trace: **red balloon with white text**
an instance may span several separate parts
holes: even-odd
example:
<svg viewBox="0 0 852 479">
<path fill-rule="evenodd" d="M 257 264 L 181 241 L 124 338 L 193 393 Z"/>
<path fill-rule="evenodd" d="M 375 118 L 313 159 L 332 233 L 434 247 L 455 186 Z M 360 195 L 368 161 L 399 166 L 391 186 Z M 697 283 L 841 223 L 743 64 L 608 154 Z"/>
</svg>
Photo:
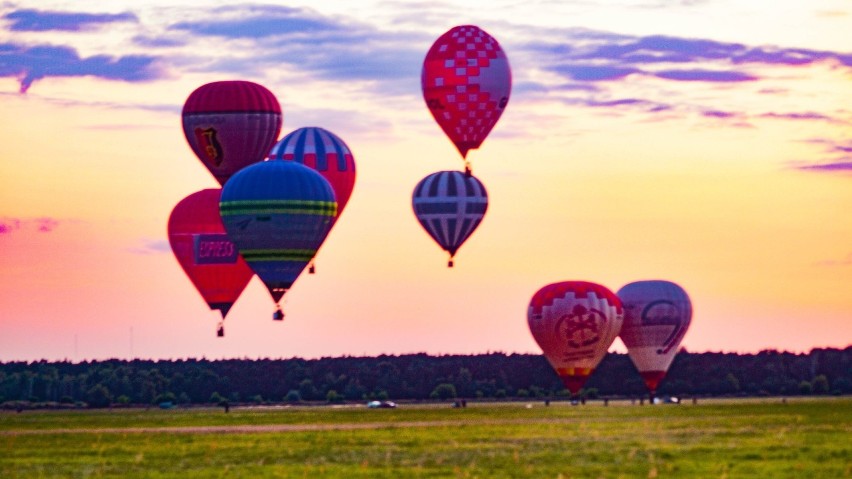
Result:
<svg viewBox="0 0 852 479">
<path fill-rule="evenodd" d="M 186 274 L 211 309 L 220 310 L 223 320 L 254 274 L 228 237 L 221 219 L 219 208 L 221 188 L 201 190 L 186 197 L 175 206 L 170 216 L 168 224 L 168 237 L 173 253 Z"/>
</svg>

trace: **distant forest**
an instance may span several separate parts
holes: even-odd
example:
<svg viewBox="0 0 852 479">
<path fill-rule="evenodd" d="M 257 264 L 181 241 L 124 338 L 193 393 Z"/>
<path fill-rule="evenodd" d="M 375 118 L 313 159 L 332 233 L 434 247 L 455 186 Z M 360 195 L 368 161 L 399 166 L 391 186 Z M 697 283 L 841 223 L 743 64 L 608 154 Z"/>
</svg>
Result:
<svg viewBox="0 0 852 479">
<path fill-rule="evenodd" d="M 373 400 L 500 400 L 568 397 L 567 391 L 542 355 L 489 353 L 477 355 L 441 355 L 413 354 L 394 356 L 324 358 L 320 359 L 142 360 L 111 360 L 74 363 L 41 361 L 0 363 L 0 404 L 7 408 L 56 407 L 98 407 L 171 403 L 177 405 L 260 403 L 317 403 Z M 835 394 L 852 394 L 852 345 L 844 349 L 815 349 L 805 355 L 769 350 L 754 354 L 679 352 L 657 394 L 687 397 Z M 641 398 L 648 394 L 637 371 L 626 354 L 609 353 L 589 380 L 581 394 L 588 398 Z"/>
</svg>

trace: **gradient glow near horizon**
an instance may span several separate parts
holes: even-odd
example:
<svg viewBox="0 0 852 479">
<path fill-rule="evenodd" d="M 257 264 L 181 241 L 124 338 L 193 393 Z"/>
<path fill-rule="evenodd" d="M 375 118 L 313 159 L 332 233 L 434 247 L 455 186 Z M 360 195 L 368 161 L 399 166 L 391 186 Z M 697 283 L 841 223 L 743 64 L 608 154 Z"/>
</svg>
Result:
<svg viewBox="0 0 852 479">
<path fill-rule="evenodd" d="M 630 0 L 617 2 L 302 2 L 205 5 L 201 2 L 109 2 L 92 11 L 77 2 L 43 1 L 0 4 L 0 152 L 0 360 L 143 358 L 274 358 L 388 354 L 540 353 L 527 328 L 526 311 L 531 296 L 543 285 L 564 280 L 594 281 L 615 291 L 628 282 L 661 278 L 679 283 L 691 296 L 696 314 L 682 345 L 692 351 L 810 350 L 815 347 L 845 347 L 852 343 L 852 165 L 852 6 L 845 0 L 759 2 Z M 255 277 L 227 318 L 225 338 L 215 338 L 216 311 L 209 311 L 169 250 L 165 227 L 171 208 L 187 194 L 218 185 L 185 143 L 179 113 L 188 94 L 202 83 L 240 78 L 260 83 L 276 93 L 285 115 L 282 135 L 303 126 L 321 126 L 344 138 L 356 157 L 358 178 L 351 201 L 316 257 L 317 275 L 303 275 L 285 298 L 286 321 L 272 322 L 273 302 Z M 467 155 L 491 199 L 483 224 L 459 251 L 454 269 L 413 217 L 409 197 L 418 180 L 435 171 L 464 168 L 460 156 L 429 114 L 420 93 L 420 69 L 427 49 L 438 36 L 458 24 L 476 24 L 500 41 L 512 66 L 514 88 L 506 112 L 481 148 Z"/>
</svg>

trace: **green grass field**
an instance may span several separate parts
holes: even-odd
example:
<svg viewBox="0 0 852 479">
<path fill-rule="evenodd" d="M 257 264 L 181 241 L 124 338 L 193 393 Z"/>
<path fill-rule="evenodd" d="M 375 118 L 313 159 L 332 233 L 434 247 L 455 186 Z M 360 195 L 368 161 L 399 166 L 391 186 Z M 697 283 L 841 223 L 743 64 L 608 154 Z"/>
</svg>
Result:
<svg viewBox="0 0 852 479">
<path fill-rule="evenodd" d="M 471 478 L 798 478 L 852 478 L 852 398 L 795 399 L 782 404 L 780 399 L 703 401 L 694 404 L 642 406 L 612 401 L 608 408 L 597 402 L 575 407 L 562 402 L 546 407 L 541 403 L 473 404 L 463 409 L 440 406 L 403 405 L 397 410 L 372 410 L 361 407 L 307 407 L 250 409 L 232 408 L 228 415 L 217 409 L 0 412 L 0 478 L 73 477 L 220 477 Z"/>
</svg>

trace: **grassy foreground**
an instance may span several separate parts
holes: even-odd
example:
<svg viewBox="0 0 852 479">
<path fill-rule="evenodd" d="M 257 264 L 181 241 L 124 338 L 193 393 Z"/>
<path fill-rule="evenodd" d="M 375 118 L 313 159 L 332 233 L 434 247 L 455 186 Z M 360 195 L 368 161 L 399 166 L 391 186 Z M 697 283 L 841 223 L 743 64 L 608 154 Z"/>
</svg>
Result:
<svg viewBox="0 0 852 479">
<path fill-rule="evenodd" d="M 594 402 L 580 407 L 557 402 L 546 408 L 542 403 L 472 404 L 461 410 L 443 406 L 403 406 L 395 410 L 369 410 L 363 407 L 336 408 L 324 407 L 268 409 L 190 410 L 37 411 L 0 413 L 0 478 L 76 477 L 200 477 L 255 477 L 435 478 L 442 477 L 499 478 L 835 478 L 852 477 L 852 398 L 828 398 L 816 400 L 753 400 L 703 401 L 698 404 L 643 406 L 611 402 L 608 408 Z"/>
</svg>

